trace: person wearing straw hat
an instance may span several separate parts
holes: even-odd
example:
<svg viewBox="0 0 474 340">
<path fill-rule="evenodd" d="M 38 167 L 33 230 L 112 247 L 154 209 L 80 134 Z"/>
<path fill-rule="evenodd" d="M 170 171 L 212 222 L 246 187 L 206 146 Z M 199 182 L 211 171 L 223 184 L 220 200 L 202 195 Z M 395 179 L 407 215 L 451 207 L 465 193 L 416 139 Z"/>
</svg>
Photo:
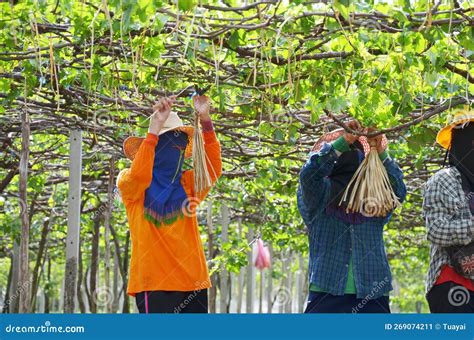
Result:
<svg viewBox="0 0 474 340">
<path fill-rule="evenodd" d="M 405 198 L 406 192 L 402 171 L 393 159 L 388 155 L 386 138 L 382 135 L 368 139 L 354 135 L 342 129 L 337 129 L 322 136 L 315 144 L 307 161 L 301 169 L 297 194 L 298 208 L 308 229 L 310 255 L 309 264 L 309 296 L 305 313 L 390 313 L 388 292 L 392 289 L 391 275 L 383 240 L 383 229 L 390 219 L 391 213 L 382 217 L 348 211 L 342 195 L 373 144 L 388 174 L 393 191 L 401 201 Z M 351 121 L 347 125 L 349 129 L 361 131 L 358 121 Z"/>
<path fill-rule="evenodd" d="M 431 244 L 430 255 L 430 263 L 427 280 L 427 299 L 431 313 L 474 313 L 474 161 L 474 112 L 467 107 L 463 107 L 454 111 L 452 122 L 439 131 L 436 141 L 446 150 L 449 161 L 449 167 L 440 170 L 429 179 L 424 189 L 423 212 L 427 229 L 427 237 Z"/>
<path fill-rule="evenodd" d="M 139 313 L 208 313 L 207 290 L 211 285 L 195 212 L 197 206 L 205 197 L 222 172 L 221 151 L 209 113 L 210 109 L 209 97 L 195 95 L 193 99 L 196 112 L 196 126 L 184 126 L 182 121 L 172 109 L 175 98 L 162 98 L 156 104 L 150 120 L 147 137 L 128 137 L 124 142 L 123 147 L 125 156 L 132 161 L 131 167 L 120 171 L 118 181 L 118 188 L 125 206 L 131 234 L 132 248 L 128 294 L 135 297 Z M 193 156 L 193 170 L 182 171 L 183 161 Z M 196 183 L 201 176 L 201 183 Z"/>
</svg>

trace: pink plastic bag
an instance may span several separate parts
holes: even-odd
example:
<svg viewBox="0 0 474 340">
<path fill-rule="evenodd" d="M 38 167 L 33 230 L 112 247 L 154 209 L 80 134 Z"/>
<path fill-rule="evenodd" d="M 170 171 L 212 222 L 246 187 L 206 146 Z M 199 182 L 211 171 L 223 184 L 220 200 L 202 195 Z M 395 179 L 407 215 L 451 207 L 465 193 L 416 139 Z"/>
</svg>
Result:
<svg viewBox="0 0 474 340">
<path fill-rule="evenodd" d="M 262 270 L 271 266 L 271 263 L 270 254 L 267 246 L 264 246 L 263 240 L 259 239 L 258 239 L 256 243 L 254 245 L 254 263 L 255 267 L 261 270 Z"/>
</svg>

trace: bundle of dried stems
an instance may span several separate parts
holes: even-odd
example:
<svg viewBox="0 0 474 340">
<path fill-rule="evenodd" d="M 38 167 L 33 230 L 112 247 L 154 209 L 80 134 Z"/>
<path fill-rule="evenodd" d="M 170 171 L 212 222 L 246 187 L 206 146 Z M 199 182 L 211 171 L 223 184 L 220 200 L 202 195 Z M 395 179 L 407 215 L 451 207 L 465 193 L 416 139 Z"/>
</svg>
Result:
<svg viewBox="0 0 474 340">
<path fill-rule="evenodd" d="M 339 204 L 343 202 L 347 202 L 346 212 L 357 212 L 369 217 L 381 217 L 385 216 L 391 211 L 401 205 L 398 198 L 395 194 L 391 185 L 389 177 L 383 164 L 379 157 L 376 146 L 371 144 L 371 149 L 357 170 L 346 188 L 343 196 Z"/>
<path fill-rule="evenodd" d="M 193 162 L 195 191 L 195 193 L 201 192 L 211 187 L 212 183 L 207 164 L 207 155 L 205 151 L 203 138 L 200 123 L 199 115 L 196 112 L 194 122 L 194 128 L 193 145 L 192 154 Z"/>
</svg>

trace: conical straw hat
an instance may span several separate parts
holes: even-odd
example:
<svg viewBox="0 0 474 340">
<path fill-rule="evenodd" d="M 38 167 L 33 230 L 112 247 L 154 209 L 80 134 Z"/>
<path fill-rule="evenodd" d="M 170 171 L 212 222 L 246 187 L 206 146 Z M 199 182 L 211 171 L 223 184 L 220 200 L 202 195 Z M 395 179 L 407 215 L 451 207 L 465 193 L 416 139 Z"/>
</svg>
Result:
<svg viewBox="0 0 474 340">
<path fill-rule="evenodd" d="M 192 154 L 193 141 L 194 127 L 190 126 L 184 126 L 183 122 L 176 112 L 171 112 L 168 118 L 165 122 L 162 128 L 159 133 L 159 136 L 169 131 L 175 130 L 183 132 L 187 134 L 188 138 L 188 143 L 185 152 L 185 158 L 190 158 Z M 133 160 L 141 144 L 145 139 L 144 137 L 131 136 L 126 138 L 123 144 L 123 150 L 125 155 L 128 159 Z"/>
<path fill-rule="evenodd" d="M 464 107 L 453 112 L 452 117 L 449 124 L 441 129 L 438 134 L 436 140 L 444 149 L 449 149 L 451 144 L 452 130 L 458 126 L 465 124 L 465 123 L 474 121 L 474 111 L 470 110 L 468 106 Z"/>
<path fill-rule="evenodd" d="M 329 143 L 337 139 L 344 134 L 345 130 L 342 128 L 340 128 L 325 134 L 318 139 L 314 145 L 312 149 L 312 151 L 319 151 L 324 143 Z M 362 145 L 364 150 L 365 155 L 367 155 L 370 151 L 370 145 L 369 145 L 367 137 L 363 136 L 361 136 L 360 138 L 359 136 L 359 141 Z M 384 136 L 382 140 L 382 147 L 386 147 L 388 143 L 387 138 Z"/>
</svg>

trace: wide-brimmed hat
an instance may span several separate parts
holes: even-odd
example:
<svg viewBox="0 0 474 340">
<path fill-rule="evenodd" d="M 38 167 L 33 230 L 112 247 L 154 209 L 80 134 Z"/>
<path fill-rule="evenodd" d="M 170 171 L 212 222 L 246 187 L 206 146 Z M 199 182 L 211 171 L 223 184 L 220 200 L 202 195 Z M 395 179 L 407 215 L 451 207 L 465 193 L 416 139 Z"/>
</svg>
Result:
<svg viewBox="0 0 474 340">
<path fill-rule="evenodd" d="M 312 149 L 312 151 L 319 151 L 324 143 L 330 143 L 334 141 L 343 135 L 345 131 L 343 128 L 340 128 L 327 133 L 322 136 L 317 140 Z M 364 151 L 366 155 L 369 153 L 371 148 L 369 143 L 367 137 L 363 136 L 360 136 L 358 140 L 362 144 Z M 382 144 L 385 148 L 386 147 L 388 143 L 387 138 L 384 136 L 382 140 Z"/>
<path fill-rule="evenodd" d="M 190 126 L 185 126 L 183 122 L 179 116 L 175 112 L 171 112 L 168 118 L 165 122 L 162 128 L 159 133 L 159 136 L 169 131 L 181 131 L 187 134 L 188 138 L 188 142 L 187 146 L 185 150 L 185 158 L 190 158 L 192 154 L 194 127 Z M 123 150 L 125 155 L 128 159 L 133 160 L 140 146 L 145 139 L 144 137 L 130 136 L 124 140 L 123 145 Z"/>
<path fill-rule="evenodd" d="M 456 126 L 461 126 L 466 123 L 474 121 L 474 111 L 470 110 L 468 105 L 454 111 L 453 112 L 447 126 L 446 126 L 439 131 L 437 135 L 436 140 L 443 148 L 448 149 L 450 148 L 452 135 L 452 129 L 458 127 Z"/>
</svg>

